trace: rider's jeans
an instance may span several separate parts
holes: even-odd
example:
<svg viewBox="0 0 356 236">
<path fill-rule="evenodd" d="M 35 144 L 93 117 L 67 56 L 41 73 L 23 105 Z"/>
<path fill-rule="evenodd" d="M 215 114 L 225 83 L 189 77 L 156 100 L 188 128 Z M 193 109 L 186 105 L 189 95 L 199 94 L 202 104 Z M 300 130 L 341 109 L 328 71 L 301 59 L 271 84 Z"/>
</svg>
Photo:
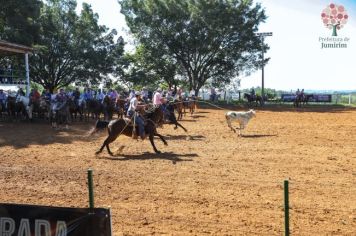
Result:
<svg viewBox="0 0 356 236">
<path fill-rule="evenodd" d="M 134 119 L 136 120 L 134 121 L 138 126 L 139 134 L 142 138 L 144 134 L 144 122 L 140 115 L 137 113 L 136 113 Z M 133 111 L 128 111 L 128 115 L 131 117 L 133 116 L 135 112 Z"/>
</svg>

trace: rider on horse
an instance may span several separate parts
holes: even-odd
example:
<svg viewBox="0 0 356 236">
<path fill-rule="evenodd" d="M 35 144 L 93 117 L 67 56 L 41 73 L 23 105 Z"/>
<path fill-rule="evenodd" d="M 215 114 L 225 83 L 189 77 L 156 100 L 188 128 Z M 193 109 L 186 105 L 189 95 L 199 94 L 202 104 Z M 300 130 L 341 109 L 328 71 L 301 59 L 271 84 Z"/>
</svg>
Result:
<svg viewBox="0 0 356 236">
<path fill-rule="evenodd" d="M 303 88 L 300 93 L 300 96 L 303 100 L 305 96 L 304 90 Z"/>
<path fill-rule="evenodd" d="M 251 98 L 252 100 L 256 100 L 256 94 L 254 88 L 253 89 L 252 87 L 250 92 Z"/>
<path fill-rule="evenodd" d="M 72 96 L 74 99 L 74 103 L 75 101 L 76 106 L 79 106 L 79 100 L 81 95 L 78 87 L 73 91 Z"/>
<path fill-rule="evenodd" d="M 33 102 L 35 104 L 40 98 L 41 95 L 40 94 L 37 90 L 38 89 L 32 89 L 30 94 L 29 95 L 29 99 L 30 97 L 29 104 L 27 105 L 31 106 Z"/>
<path fill-rule="evenodd" d="M 300 98 L 299 97 L 301 93 L 299 89 L 299 87 L 296 92 L 296 98 Z"/>
<path fill-rule="evenodd" d="M 54 99 L 56 103 L 55 104 L 55 105 L 53 109 L 56 110 L 60 110 L 64 105 L 67 101 L 68 98 L 63 88 L 61 88 L 55 97 L 55 99 Z"/>
<path fill-rule="evenodd" d="M 42 97 L 44 97 L 46 101 L 51 101 L 52 94 L 51 93 L 49 89 L 48 88 L 42 92 Z"/>
<path fill-rule="evenodd" d="M 21 87 L 17 92 L 16 97 L 21 96 L 25 96 L 25 93 Z"/>
<path fill-rule="evenodd" d="M 139 134 L 142 140 L 145 138 L 144 120 L 143 119 L 138 112 L 140 109 L 141 108 L 145 107 L 145 105 L 138 105 L 138 103 L 141 99 L 141 94 L 140 92 L 136 92 L 134 97 L 130 100 L 130 103 L 127 114 L 130 118 L 134 117 L 134 123 L 138 125 L 138 128 Z"/>
</svg>

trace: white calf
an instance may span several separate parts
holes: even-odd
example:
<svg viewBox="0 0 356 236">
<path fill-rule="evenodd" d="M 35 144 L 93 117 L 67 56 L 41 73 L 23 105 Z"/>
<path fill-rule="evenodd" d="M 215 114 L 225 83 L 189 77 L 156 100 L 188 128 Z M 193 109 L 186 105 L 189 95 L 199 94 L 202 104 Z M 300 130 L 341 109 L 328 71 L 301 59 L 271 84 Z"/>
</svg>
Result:
<svg viewBox="0 0 356 236">
<path fill-rule="evenodd" d="M 251 118 L 256 116 L 256 115 L 255 111 L 251 109 L 252 110 L 250 110 L 246 112 L 240 112 L 230 111 L 225 114 L 226 120 L 229 127 L 235 132 L 237 131 L 232 127 L 231 122 L 236 120 L 239 124 L 240 127 L 236 129 L 240 130 L 239 131 L 239 136 L 241 136 L 241 130 L 243 130 L 246 126 Z"/>
</svg>

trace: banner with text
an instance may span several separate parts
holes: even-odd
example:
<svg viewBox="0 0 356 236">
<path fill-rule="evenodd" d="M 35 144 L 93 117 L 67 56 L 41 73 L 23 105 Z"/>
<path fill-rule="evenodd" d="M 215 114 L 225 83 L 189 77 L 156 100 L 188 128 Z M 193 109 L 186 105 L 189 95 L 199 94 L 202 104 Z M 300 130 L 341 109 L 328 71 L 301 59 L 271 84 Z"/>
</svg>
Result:
<svg viewBox="0 0 356 236">
<path fill-rule="evenodd" d="M 85 208 L 71 208 L 53 207 L 15 204 L 0 204 L 0 235 L 15 236 L 111 236 L 111 218 L 110 209 L 98 208 L 91 209 Z"/>
</svg>

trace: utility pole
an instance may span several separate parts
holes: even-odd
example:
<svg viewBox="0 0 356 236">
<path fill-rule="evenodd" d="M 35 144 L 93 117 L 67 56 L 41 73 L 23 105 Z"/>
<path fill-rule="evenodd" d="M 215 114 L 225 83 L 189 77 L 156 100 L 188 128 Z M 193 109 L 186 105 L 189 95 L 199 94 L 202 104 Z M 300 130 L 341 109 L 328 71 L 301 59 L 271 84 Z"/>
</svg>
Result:
<svg viewBox="0 0 356 236">
<path fill-rule="evenodd" d="M 262 95 L 261 93 L 262 97 L 262 103 L 264 104 L 265 93 L 264 92 L 264 48 L 262 48 Z M 264 38 L 268 36 L 272 36 L 274 34 L 271 32 L 263 32 L 259 33 L 256 33 L 257 36 L 261 37 L 262 43 L 262 47 L 264 47 Z"/>
</svg>

